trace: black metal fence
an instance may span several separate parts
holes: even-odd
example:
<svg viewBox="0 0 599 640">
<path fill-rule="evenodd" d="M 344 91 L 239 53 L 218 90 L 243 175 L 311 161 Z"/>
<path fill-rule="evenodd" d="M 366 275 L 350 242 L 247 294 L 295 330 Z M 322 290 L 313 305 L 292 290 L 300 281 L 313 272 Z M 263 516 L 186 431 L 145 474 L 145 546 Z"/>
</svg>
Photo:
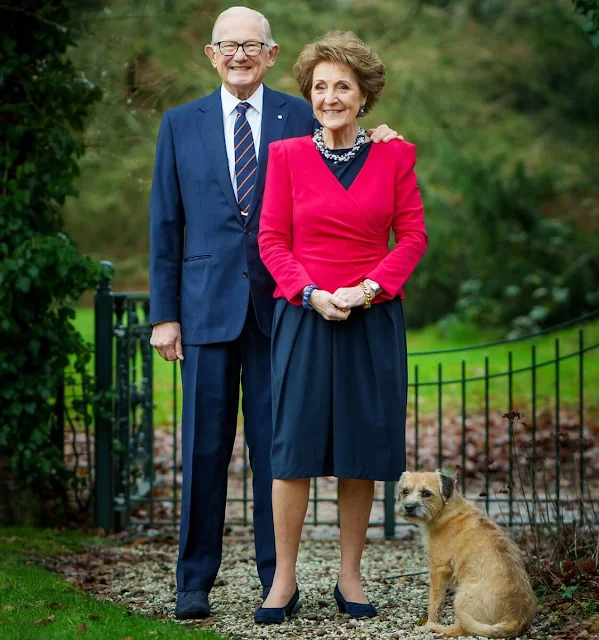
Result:
<svg viewBox="0 0 599 640">
<path fill-rule="evenodd" d="M 483 505 L 502 524 L 513 525 L 539 519 L 576 518 L 582 503 L 599 496 L 599 311 L 574 321 L 525 337 L 462 348 L 410 353 L 409 408 L 407 426 L 407 465 L 410 470 L 442 468 L 456 474 L 462 494 Z M 95 502 L 97 526 L 118 531 L 131 524 L 174 525 L 178 522 L 181 479 L 180 431 L 180 383 L 177 363 L 166 363 L 155 357 L 150 346 L 149 301 L 146 293 L 113 293 L 107 281 L 97 291 L 95 306 L 96 389 L 108 396 L 107 406 L 97 412 L 95 423 Z M 251 474 L 241 424 L 230 468 L 227 526 L 251 524 Z M 321 478 L 313 481 L 306 525 L 336 525 L 338 520 L 335 479 Z M 381 527 L 386 537 L 393 537 L 402 522 L 396 521 L 393 483 L 377 483 L 371 526 Z"/>
</svg>

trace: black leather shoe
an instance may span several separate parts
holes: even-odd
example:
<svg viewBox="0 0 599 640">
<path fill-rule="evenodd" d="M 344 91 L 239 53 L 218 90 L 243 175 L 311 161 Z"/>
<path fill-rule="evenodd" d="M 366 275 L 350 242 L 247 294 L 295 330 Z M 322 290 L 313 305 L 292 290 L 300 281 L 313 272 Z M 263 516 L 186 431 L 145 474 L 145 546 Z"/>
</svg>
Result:
<svg viewBox="0 0 599 640">
<path fill-rule="evenodd" d="M 346 601 L 341 593 L 337 584 L 334 590 L 334 597 L 337 603 L 339 611 L 342 613 L 348 613 L 349 617 L 360 618 L 370 618 L 379 615 L 376 609 L 371 603 L 358 603 Z"/>
<path fill-rule="evenodd" d="M 299 590 L 296 586 L 295 592 L 285 607 L 273 608 L 265 608 L 261 606 L 257 609 L 254 615 L 254 622 L 258 624 L 281 624 L 288 617 L 290 617 L 299 610 Z"/>
<path fill-rule="evenodd" d="M 210 614 L 210 607 L 208 599 L 208 593 L 198 590 L 192 591 L 183 591 L 177 593 L 177 601 L 175 611 L 175 617 L 182 620 L 207 618 Z"/>
</svg>

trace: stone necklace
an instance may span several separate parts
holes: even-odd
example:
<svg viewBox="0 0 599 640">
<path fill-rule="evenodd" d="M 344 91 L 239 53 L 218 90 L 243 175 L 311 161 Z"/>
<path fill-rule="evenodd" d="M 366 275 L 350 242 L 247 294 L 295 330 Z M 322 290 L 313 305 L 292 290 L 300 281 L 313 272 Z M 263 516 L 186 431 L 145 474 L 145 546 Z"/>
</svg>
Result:
<svg viewBox="0 0 599 640">
<path fill-rule="evenodd" d="M 336 164 L 346 163 L 356 156 L 360 148 L 365 142 L 366 133 L 363 128 L 359 128 L 357 137 L 354 146 L 346 152 L 342 154 L 337 154 L 325 146 L 323 135 L 323 127 L 317 129 L 313 137 L 314 142 L 316 147 L 324 157 Z"/>
</svg>

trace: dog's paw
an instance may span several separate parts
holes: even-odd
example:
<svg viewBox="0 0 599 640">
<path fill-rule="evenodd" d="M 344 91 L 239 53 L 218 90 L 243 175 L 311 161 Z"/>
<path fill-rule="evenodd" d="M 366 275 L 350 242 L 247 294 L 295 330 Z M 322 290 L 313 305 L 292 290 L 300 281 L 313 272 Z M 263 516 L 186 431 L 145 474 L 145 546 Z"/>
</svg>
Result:
<svg viewBox="0 0 599 640">
<path fill-rule="evenodd" d="M 428 631 L 433 631 L 434 623 L 429 620 L 420 620 L 419 623 L 418 629 Z"/>
</svg>

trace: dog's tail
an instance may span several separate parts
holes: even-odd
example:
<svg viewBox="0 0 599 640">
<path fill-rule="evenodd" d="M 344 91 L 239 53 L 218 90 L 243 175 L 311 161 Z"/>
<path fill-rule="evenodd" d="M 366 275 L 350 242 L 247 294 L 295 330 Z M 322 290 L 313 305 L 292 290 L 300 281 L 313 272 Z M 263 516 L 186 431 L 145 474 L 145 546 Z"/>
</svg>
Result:
<svg viewBox="0 0 599 640">
<path fill-rule="evenodd" d="M 473 635 L 477 635 L 489 638 L 509 638 L 514 637 L 520 634 L 526 626 L 522 621 L 513 619 L 505 621 L 492 625 L 479 622 L 470 615 L 464 611 L 456 612 L 456 618 L 467 631 L 469 633 Z"/>
</svg>

